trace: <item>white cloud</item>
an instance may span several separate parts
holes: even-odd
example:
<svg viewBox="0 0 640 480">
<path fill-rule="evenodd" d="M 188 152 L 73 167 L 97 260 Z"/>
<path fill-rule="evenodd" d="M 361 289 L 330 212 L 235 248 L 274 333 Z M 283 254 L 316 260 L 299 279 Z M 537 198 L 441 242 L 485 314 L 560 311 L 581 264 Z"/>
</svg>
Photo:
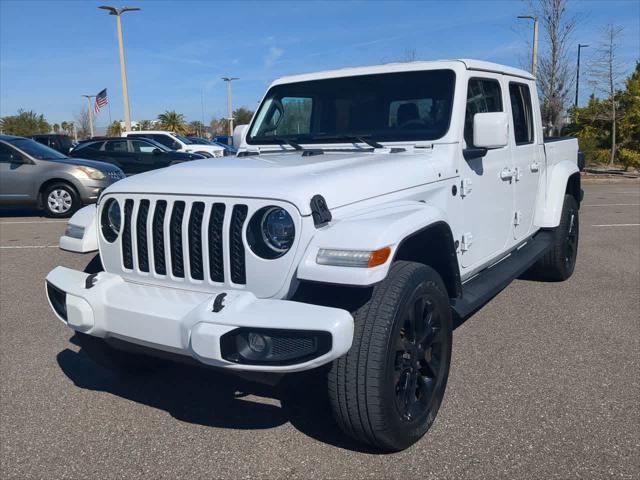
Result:
<svg viewBox="0 0 640 480">
<path fill-rule="evenodd" d="M 284 53 L 283 49 L 273 46 L 271 46 L 264 60 L 266 69 L 272 67 L 277 60 L 281 58 Z"/>
</svg>

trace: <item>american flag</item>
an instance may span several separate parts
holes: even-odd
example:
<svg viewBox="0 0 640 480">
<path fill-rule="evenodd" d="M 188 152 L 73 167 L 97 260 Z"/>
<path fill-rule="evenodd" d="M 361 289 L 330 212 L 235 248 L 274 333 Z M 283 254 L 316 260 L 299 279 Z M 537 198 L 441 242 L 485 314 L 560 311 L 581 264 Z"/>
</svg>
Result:
<svg viewBox="0 0 640 480">
<path fill-rule="evenodd" d="M 96 95 L 95 102 L 95 114 L 99 113 L 100 109 L 106 105 L 108 104 L 107 91 L 106 87 Z"/>
</svg>

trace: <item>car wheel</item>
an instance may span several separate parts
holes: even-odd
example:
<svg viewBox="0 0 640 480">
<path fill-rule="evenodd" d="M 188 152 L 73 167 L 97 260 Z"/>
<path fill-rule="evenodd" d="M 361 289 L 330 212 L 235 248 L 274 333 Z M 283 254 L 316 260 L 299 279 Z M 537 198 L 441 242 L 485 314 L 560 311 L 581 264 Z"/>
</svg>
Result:
<svg viewBox="0 0 640 480">
<path fill-rule="evenodd" d="M 207 158 L 211 158 L 214 156 L 211 153 L 203 151 L 197 151 L 196 154 L 202 155 Z"/>
<path fill-rule="evenodd" d="M 353 344 L 349 352 L 333 363 L 328 375 L 328 390 L 333 412 L 338 424 L 347 434 L 364 443 L 386 451 L 397 451 L 407 448 L 421 438 L 433 423 L 443 398 L 448 377 L 452 344 L 452 319 L 448 296 L 441 278 L 435 270 L 422 264 L 402 261 L 394 263 L 386 279 L 375 287 L 371 299 L 354 313 L 355 330 Z"/>
<path fill-rule="evenodd" d="M 64 183 L 56 183 L 47 187 L 43 193 L 43 206 L 48 216 L 53 217 L 61 218 L 70 216 L 81 206 L 79 197 L 75 189 L 68 184 Z"/>
<path fill-rule="evenodd" d="M 560 223 L 553 231 L 553 236 L 552 245 L 548 251 L 524 276 L 528 279 L 546 281 L 563 281 L 568 279 L 574 272 L 577 256 L 579 240 L 579 212 L 578 205 L 575 198 L 570 195 L 565 195 L 562 213 Z"/>
</svg>

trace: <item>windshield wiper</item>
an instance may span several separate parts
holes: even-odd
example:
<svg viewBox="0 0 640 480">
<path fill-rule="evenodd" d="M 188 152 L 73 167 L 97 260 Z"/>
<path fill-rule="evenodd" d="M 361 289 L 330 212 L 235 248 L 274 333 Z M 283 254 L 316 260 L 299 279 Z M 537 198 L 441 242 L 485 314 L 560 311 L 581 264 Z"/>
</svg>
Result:
<svg viewBox="0 0 640 480">
<path fill-rule="evenodd" d="M 288 145 L 299 151 L 304 149 L 301 145 L 289 139 L 285 138 L 278 137 L 274 137 L 270 139 L 281 145 L 287 144 Z"/>
<path fill-rule="evenodd" d="M 345 134 L 339 135 L 315 136 L 310 139 L 315 140 L 339 140 L 346 141 L 354 143 L 357 142 L 366 144 L 373 148 L 383 148 L 385 146 L 371 139 L 369 135 Z"/>
</svg>

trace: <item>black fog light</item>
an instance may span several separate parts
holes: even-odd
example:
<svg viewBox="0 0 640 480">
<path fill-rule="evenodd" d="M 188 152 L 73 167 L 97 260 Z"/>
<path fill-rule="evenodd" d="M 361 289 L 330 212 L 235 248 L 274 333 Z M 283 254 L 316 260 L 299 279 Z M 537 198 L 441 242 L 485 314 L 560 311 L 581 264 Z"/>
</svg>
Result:
<svg viewBox="0 0 640 480">
<path fill-rule="evenodd" d="M 330 351 L 332 343 L 330 332 L 318 331 L 239 328 L 221 336 L 221 347 L 222 357 L 229 361 L 242 364 L 267 365 L 287 365 L 304 362 L 322 355 Z"/>
<path fill-rule="evenodd" d="M 67 321 L 66 297 L 66 293 L 53 285 L 51 283 L 47 282 L 46 286 L 47 290 L 47 294 L 52 306 L 54 310 L 63 320 Z"/>
</svg>

